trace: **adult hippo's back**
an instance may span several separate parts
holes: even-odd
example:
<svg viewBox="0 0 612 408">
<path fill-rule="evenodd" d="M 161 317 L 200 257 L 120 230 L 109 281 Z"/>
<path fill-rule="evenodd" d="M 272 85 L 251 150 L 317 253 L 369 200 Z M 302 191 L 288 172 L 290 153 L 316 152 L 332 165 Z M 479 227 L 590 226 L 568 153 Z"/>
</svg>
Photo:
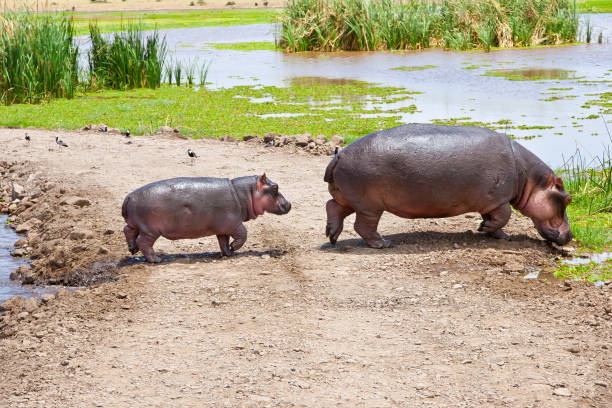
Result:
<svg viewBox="0 0 612 408">
<path fill-rule="evenodd" d="M 370 134 L 351 144 L 336 155 L 327 167 L 324 180 L 329 183 L 329 191 L 333 198 L 327 202 L 327 221 L 326 234 L 334 246 L 343 228 L 343 218 L 356 211 L 355 231 L 372 247 L 381 248 L 390 244 L 377 233 L 377 225 L 383 212 L 387 211 L 405 218 L 434 218 L 455 216 L 468 212 L 478 212 L 484 217 L 479 229 L 497 238 L 508 238 L 501 228 L 510 220 L 511 206 L 532 219 L 540 234 L 546 239 L 562 245 L 570 241 L 572 237 L 565 210 L 572 197 L 564 190 L 562 182 L 546 164 L 522 146 L 504 135 L 479 127 L 408 124 Z"/>
</svg>

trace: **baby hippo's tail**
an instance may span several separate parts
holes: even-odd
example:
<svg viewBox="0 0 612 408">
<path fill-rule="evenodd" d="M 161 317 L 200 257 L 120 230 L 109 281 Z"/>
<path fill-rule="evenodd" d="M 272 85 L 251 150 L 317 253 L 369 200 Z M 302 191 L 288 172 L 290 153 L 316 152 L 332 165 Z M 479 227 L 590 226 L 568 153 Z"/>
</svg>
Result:
<svg viewBox="0 0 612 408">
<path fill-rule="evenodd" d="M 339 154 L 337 153 L 336 153 L 331 161 L 328 165 L 325 172 L 324 179 L 325 182 L 332 183 L 333 181 L 333 172 L 335 168 L 338 163 L 339 158 Z"/>
</svg>

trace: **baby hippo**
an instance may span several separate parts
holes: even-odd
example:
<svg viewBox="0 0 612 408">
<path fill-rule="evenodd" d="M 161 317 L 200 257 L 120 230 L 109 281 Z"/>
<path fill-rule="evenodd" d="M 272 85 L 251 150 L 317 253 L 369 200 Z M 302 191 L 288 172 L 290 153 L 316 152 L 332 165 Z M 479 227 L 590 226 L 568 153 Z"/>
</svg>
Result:
<svg viewBox="0 0 612 408">
<path fill-rule="evenodd" d="M 177 178 L 159 181 L 144 186 L 128 194 L 122 205 L 122 214 L 127 224 L 124 229 L 129 250 L 133 255 L 140 250 L 149 262 L 160 262 L 161 258 L 154 253 L 153 245 L 160 236 L 173 240 L 202 237 L 212 235 L 217 236 L 222 255 L 229 256 L 246 242 L 247 231 L 243 223 L 267 212 L 280 215 L 288 213 L 292 205 L 279 193 L 277 184 L 268 179 L 265 174 L 261 176 L 248 176 L 231 179 L 202 177 L 198 178 Z M 234 240 L 229 243 L 230 235 Z"/>
</svg>

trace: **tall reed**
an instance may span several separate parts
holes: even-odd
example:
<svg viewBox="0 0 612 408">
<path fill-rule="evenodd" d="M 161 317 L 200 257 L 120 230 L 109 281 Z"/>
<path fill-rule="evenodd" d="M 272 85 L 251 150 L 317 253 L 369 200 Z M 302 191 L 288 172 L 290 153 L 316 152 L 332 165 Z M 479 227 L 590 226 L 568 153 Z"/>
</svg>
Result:
<svg viewBox="0 0 612 408">
<path fill-rule="evenodd" d="M 0 104 L 23 103 L 34 103 L 53 97 L 73 97 L 78 84 L 78 66 L 77 62 L 78 48 L 73 45 L 73 31 L 72 21 L 64 17 L 37 14 L 26 12 L 9 12 L 0 16 Z"/>
<path fill-rule="evenodd" d="M 352 0 L 290 0 L 281 16 L 278 39 L 278 45 L 290 52 L 309 51 L 413 49 L 441 46 L 452 49 L 461 49 L 524 46 L 543 44 L 556 44 L 575 40 L 578 27 L 578 17 L 574 0 Z"/>
<path fill-rule="evenodd" d="M 89 27 L 92 46 L 88 54 L 90 77 L 90 86 L 95 87 L 106 87 L 115 89 L 150 88 L 156 88 L 160 86 L 162 78 L 162 72 L 167 52 L 166 40 L 156 30 L 147 35 L 142 30 L 141 23 L 128 23 L 121 32 L 113 34 L 112 39 L 106 38 L 101 33 L 96 23 L 91 23 Z"/>
</svg>

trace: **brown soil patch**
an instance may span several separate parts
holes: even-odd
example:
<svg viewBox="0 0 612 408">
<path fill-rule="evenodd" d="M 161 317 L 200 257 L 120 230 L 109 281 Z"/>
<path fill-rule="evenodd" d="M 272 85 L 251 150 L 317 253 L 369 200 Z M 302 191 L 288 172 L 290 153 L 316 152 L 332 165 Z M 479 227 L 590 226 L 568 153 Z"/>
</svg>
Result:
<svg viewBox="0 0 612 408">
<path fill-rule="evenodd" d="M 17 309 L 0 318 L 0 407 L 170 406 L 305 407 L 340 406 L 412 407 L 416 406 L 607 407 L 612 405 L 611 284 L 598 288 L 583 283 L 522 279 L 517 273 L 529 267 L 545 265 L 559 253 L 541 241 L 529 219 L 514 215 L 506 230 L 514 239 L 510 242 L 493 240 L 473 232 L 480 220 L 472 215 L 433 220 L 404 220 L 385 213 L 378 230 L 395 244 L 387 250 L 367 249 L 351 227 L 355 216 L 349 217 L 337 248 L 330 249 L 324 236 L 327 186 L 321 179 L 329 158 L 255 144 L 156 137 L 133 137 L 130 145 L 123 136 L 96 132 L 62 132 L 29 130 L 33 142 L 26 144 L 23 130 L 0 129 L 3 189 L 11 178 L 29 190 L 41 189 L 32 206 L 21 209 L 15 219 L 18 226 L 38 217 L 29 242 L 38 279 L 99 276 L 118 280 L 60 296 L 27 313 Z M 155 249 L 170 256 L 160 266 L 131 261 L 122 234 L 121 202 L 126 194 L 147 182 L 177 176 L 238 176 L 265 172 L 294 206 L 286 216 L 266 215 L 246 224 L 250 234 L 244 248 L 231 258 L 220 258 L 215 237 L 172 242 L 160 238 Z M 192 147 L 200 156 L 192 167 L 185 151 Z M 53 140 L 58 134 L 70 147 L 60 152 Z"/>
</svg>

